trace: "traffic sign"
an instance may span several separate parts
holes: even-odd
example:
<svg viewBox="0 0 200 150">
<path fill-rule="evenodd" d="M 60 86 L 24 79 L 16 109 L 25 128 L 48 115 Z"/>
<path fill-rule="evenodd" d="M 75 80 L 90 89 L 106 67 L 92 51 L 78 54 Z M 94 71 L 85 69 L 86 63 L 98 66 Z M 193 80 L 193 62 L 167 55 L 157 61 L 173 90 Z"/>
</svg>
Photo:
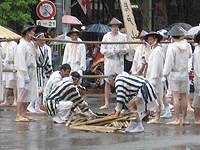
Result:
<svg viewBox="0 0 200 150">
<path fill-rule="evenodd" d="M 54 3 L 53 3 L 50 1 L 43 1 L 39 3 L 36 8 L 36 12 L 39 18 L 42 19 L 46 19 L 46 20 L 50 19 L 55 16 L 56 11 L 56 7 L 55 7 Z"/>
<path fill-rule="evenodd" d="M 56 20 L 36 20 L 36 25 L 37 25 L 49 28 L 56 28 Z"/>
</svg>

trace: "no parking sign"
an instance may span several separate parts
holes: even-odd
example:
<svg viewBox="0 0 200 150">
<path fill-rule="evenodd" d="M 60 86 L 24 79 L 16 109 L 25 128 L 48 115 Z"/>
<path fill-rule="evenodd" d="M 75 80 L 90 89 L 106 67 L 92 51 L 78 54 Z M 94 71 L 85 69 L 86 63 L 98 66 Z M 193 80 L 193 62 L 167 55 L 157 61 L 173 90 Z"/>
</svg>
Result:
<svg viewBox="0 0 200 150">
<path fill-rule="evenodd" d="M 44 1 L 42 2 L 41 2 L 37 5 L 36 10 L 36 12 L 39 18 L 47 20 L 50 19 L 55 16 L 56 11 L 56 7 L 55 7 L 54 3 L 53 3 L 50 1 Z"/>
</svg>

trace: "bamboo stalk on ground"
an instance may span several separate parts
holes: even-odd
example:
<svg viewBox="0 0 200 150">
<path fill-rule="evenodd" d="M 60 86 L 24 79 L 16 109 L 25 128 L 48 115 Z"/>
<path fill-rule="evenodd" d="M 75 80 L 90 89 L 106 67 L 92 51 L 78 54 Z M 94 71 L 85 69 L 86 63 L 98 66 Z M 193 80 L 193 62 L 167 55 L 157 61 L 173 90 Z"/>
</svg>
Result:
<svg viewBox="0 0 200 150">
<path fill-rule="evenodd" d="M 106 133 L 115 132 L 116 130 L 120 130 L 116 127 L 112 127 L 98 126 L 86 125 L 76 126 L 70 125 L 69 127 L 72 129 L 76 129 L 81 130 L 95 132 L 102 132 Z"/>
</svg>

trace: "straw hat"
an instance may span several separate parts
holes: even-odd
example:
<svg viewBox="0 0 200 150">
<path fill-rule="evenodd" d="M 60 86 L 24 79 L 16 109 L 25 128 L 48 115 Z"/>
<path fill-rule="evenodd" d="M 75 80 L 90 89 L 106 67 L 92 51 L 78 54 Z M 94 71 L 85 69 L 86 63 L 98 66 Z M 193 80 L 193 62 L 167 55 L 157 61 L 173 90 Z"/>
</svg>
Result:
<svg viewBox="0 0 200 150">
<path fill-rule="evenodd" d="M 66 36 L 70 36 L 72 33 L 76 33 L 79 34 L 80 31 L 78 29 L 74 28 L 66 34 L 68 35 Z"/>
<path fill-rule="evenodd" d="M 98 64 L 105 61 L 105 59 L 104 58 L 100 58 L 98 61 L 94 62 L 93 63 L 91 67 L 94 68 L 90 71 L 93 72 L 97 70 L 95 69 L 97 69 L 99 65 Z"/>
<path fill-rule="evenodd" d="M 108 24 L 109 26 L 114 25 L 122 25 L 123 23 L 114 17 Z"/>
<path fill-rule="evenodd" d="M 184 28 L 178 27 L 176 24 L 168 33 L 168 35 L 173 36 L 181 36 L 186 34 L 186 30 L 182 29 Z"/>
</svg>

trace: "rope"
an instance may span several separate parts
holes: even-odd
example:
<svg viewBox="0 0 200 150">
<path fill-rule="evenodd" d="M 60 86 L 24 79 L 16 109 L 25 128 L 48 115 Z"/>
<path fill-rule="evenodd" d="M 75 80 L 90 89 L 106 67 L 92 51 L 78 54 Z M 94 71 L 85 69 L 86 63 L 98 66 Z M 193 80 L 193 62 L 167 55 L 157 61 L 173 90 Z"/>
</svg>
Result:
<svg viewBox="0 0 200 150">
<path fill-rule="evenodd" d="M 121 42 L 110 42 L 94 41 L 72 41 L 59 39 L 49 38 L 34 38 L 34 40 L 39 41 L 37 40 L 44 41 L 49 41 L 60 42 L 69 43 L 84 44 L 143 44 L 146 42 L 142 41 L 133 41 L 129 42 L 131 41 Z M 7 41 L 16 41 L 20 40 L 19 38 L 15 38 L 11 39 L 9 38 L 7 39 L 0 39 L 0 42 Z M 162 41 L 159 43 L 171 43 L 171 41 Z M 189 43 L 194 43 L 194 41 L 192 40 L 188 40 Z"/>
</svg>

